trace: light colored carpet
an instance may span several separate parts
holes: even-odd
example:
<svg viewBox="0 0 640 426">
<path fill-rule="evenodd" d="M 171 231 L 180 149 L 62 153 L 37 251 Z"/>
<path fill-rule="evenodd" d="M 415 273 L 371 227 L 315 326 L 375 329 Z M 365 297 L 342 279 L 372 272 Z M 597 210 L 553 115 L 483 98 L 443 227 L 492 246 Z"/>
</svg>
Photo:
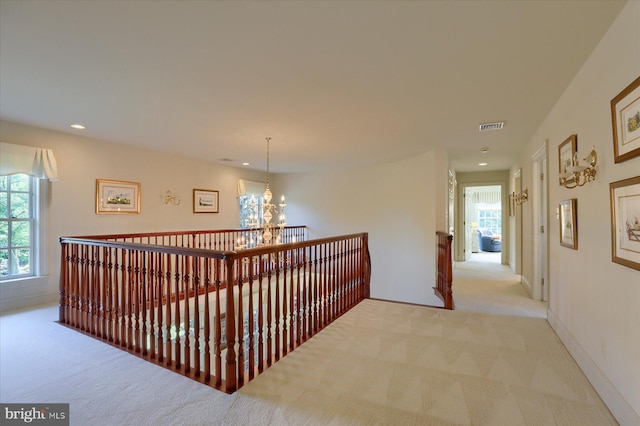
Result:
<svg viewBox="0 0 640 426">
<path fill-rule="evenodd" d="M 520 276 L 512 273 L 508 266 L 500 264 L 500 253 L 474 253 L 469 261 L 455 263 L 453 273 L 453 295 L 456 310 L 460 310 L 498 314 L 543 318 L 547 317 L 546 303 L 539 301 L 532 300 L 520 281 Z"/>
<path fill-rule="evenodd" d="M 378 301 L 366 300 L 233 395 L 224 394 L 55 323 L 57 307 L 47 307 L 0 316 L 0 402 L 69 402 L 71 425 L 267 425 L 358 425 L 363 424 L 426 425 L 612 425 L 616 423 L 596 393 L 544 319 L 445 310 Z"/>
</svg>

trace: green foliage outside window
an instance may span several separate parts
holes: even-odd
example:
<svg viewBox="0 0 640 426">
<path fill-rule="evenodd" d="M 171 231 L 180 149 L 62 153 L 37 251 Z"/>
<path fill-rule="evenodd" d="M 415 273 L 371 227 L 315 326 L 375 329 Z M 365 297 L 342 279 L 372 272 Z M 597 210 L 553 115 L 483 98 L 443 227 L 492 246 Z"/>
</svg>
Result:
<svg viewBox="0 0 640 426">
<path fill-rule="evenodd" d="M 257 215 L 259 220 L 261 221 L 262 206 L 264 199 L 262 196 L 249 195 L 239 196 L 240 208 L 240 228 L 249 228 L 251 220 L 250 220 L 252 215 Z M 253 200 L 254 207 L 251 206 Z"/>
<path fill-rule="evenodd" d="M 7 176 L 0 176 L 0 278 L 7 278 L 32 275 L 32 248 L 34 222 L 32 201 L 33 197 L 33 178 L 23 174 Z"/>
</svg>

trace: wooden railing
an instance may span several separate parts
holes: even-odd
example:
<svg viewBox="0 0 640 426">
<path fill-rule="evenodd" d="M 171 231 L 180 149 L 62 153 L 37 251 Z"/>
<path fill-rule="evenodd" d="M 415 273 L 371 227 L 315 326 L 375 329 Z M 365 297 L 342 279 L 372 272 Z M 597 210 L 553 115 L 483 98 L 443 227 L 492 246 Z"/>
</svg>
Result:
<svg viewBox="0 0 640 426">
<path fill-rule="evenodd" d="M 252 236 L 252 231 L 248 229 L 224 229 L 220 230 L 176 231 L 164 232 L 102 235 L 75 237 L 87 239 L 126 242 L 150 245 L 159 245 L 175 247 L 202 248 L 200 249 L 223 251 L 234 251 L 240 240 L 249 241 Z M 283 229 L 282 242 L 286 243 L 306 240 L 306 226 L 288 226 Z"/>
<path fill-rule="evenodd" d="M 452 254 L 451 247 L 453 236 L 444 232 L 436 231 L 437 239 L 437 270 L 436 287 L 434 287 L 434 293 L 444 302 L 444 308 L 450 310 L 454 309 L 454 304 L 452 292 Z"/>
<path fill-rule="evenodd" d="M 369 295 L 370 266 L 367 234 L 363 233 L 238 251 L 223 251 L 200 248 L 130 242 L 129 237 L 107 238 L 61 238 L 60 322 L 162 366 L 229 393 L 233 392 L 314 335 Z M 146 234 L 142 241 L 155 241 Z"/>
</svg>

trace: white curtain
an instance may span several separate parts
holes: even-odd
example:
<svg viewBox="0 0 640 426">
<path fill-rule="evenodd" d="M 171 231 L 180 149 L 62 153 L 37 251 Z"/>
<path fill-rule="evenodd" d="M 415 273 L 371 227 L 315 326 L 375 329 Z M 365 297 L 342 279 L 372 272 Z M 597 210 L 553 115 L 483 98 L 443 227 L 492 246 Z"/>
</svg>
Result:
<svg viewBox="0 0 640 426">
<path fill-rule="evenodd" d="M 248 195 L 253 195 L 260 196 L 265 192 L 266 183 L 262 182 L 252 181 L 240 179 L 237 186 L 237 197 Z"/>
<path fill-rule="evenodd" d="M 0 142 L 0 176 L 22 173 L 42 179 L 47 179 L 51 181 L 58 181 L 58 173 L 56 159 L 51 149 L 39 148 Z"/>
<path fill-rule="evenodd" d="M 483 203 L 492 204 L 501 202 L 501 194 L 499 190 L 494 192 L 472 192 L 472 203 Z"/>
</svg>

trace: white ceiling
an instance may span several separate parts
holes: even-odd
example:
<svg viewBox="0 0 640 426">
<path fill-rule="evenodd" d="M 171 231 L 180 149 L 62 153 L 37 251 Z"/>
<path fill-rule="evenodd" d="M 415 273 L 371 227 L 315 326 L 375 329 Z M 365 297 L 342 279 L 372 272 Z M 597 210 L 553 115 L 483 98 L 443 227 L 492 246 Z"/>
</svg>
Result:
<svg viewBox="0 0 640 426">
<path fill-rule="evenodd" d="M 623 7 L 622 1 L 242 1 L 0 1 L 0 118 L 76 134 L 68 125 L 78 122 L 88 126 L 82 136 L 170 152 L 211 161 L 231 159 L 227 164 L 237 166 L 244 160 L 259 170 L 265 167 L 265 137 L 271 137 L 271 170 L 277 172 L 305 172 L 378 163 L 408 157 L 440 146 L 447 149 L 454 168 L 459 171 L 506 169 L 513 165 L 518 152 L 529 139 Z M 478 133 L 478 124 L 505 120 L 505 130 Z M 476 165 L 482 160 L 490 164 L 483 169 Z M 491 148 L 484 156 L 479 148 Z"/>
</svg>

